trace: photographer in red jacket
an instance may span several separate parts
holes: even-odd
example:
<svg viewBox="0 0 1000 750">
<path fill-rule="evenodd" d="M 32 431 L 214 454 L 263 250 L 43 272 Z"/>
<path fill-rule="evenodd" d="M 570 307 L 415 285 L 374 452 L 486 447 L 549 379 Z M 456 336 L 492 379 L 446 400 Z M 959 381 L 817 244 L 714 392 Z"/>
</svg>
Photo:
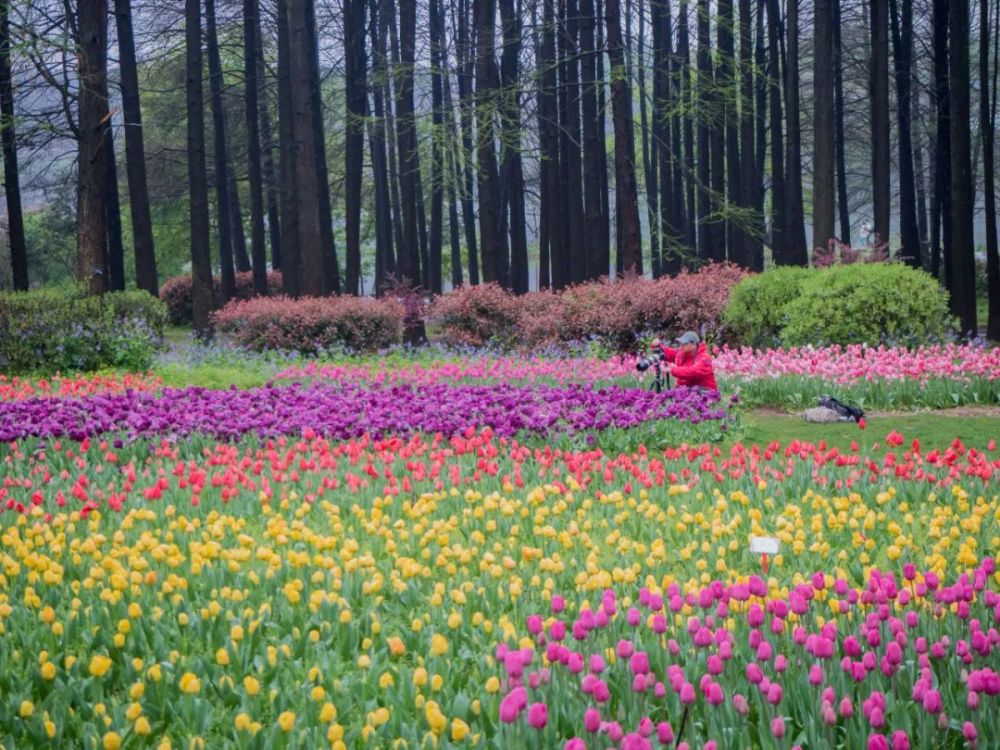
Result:
<svg viewBox="0 0 1000 750">
<path fill-rule="evenodd" d="M 670 348 L 661 343 L 659 339 L 654 339 L 652 346 L 661 348 L 665 362 L 670 363 L 669 371 L 678 386 L 697 387 L 718 391 L 718 387 L 715 379 L 712 361 L 706 346 L 695 332 L 689 331 L 682 334 L 677 340 L 678 349 Z"/>
</svg>

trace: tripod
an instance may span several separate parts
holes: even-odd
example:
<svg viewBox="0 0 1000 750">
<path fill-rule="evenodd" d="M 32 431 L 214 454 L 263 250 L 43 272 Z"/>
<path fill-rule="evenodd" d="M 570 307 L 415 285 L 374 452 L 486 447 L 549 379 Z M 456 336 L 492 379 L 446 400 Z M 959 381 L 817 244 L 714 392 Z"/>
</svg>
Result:
<svg viewBox="0 0 1000 750">
<path fill-rule="evenodd" d="M 669 372 L 664 373 L 662 366 L 662 359 L 656 358 L 654 365 L 654 379 L 649 388 L 657 393 L 662 393 L 665 383 L 668 390 L 670 386 L 670 377 Z"/>
</svg>

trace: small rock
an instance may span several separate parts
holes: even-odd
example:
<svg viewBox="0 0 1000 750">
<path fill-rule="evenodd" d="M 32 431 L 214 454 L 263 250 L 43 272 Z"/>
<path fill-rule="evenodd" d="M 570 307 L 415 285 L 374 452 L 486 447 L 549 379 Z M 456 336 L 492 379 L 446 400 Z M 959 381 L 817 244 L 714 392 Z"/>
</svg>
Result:
<svg viewBox="0 0 1000 750">
<path fill-rule="evenodd" d="M 846 420 L 837 411 L 824 407 L 816 407 L 808 409 L 804 412 L 804 417 L 805 421 L 815 423 L 835 423 Z"/>
</svg>

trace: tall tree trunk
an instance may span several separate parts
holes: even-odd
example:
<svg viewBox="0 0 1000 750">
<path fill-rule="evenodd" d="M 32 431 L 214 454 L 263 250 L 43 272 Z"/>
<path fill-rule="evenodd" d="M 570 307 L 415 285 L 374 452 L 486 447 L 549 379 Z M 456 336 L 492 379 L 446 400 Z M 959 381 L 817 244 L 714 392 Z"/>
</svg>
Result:
<svg viewBox="0 0 1000 750">
<path fill-rule="evenodd" d="M 271 269 L 282 270 L 281 243 L 281 228 L 279 202 L 279 186 L 274 167 L 274 140 L 269 105 L 264 94 L 267 77 L 264 62 L 262 27 L 257 23 L 255 29 L 255 43 L 258 89 L 261 93 L 258 99 L 260 118 L 260 133 L 262 152 L 263 179 L 267 209 L 268 234 L 271 253 Z"/>
<path fill-rule="evenodd" d="M 231 240 L 236 270 L 242 272 L 252 271 L 252 265 L 246 249 L 246 236 L 239 196 L 239 189 L 233 159 L 229 158 L 228 162 L 227 175 L 228 186 L 229 224 L 231 235 Z"/>
<path fill-rule="evenodd" d="M 321 221 L 319 200 L 320 190 L 316 160 L 317 155 L 311 72 L 313 52 L 311 42 L 309 0 L 288 0 L 289 63 L 291 80 L 292 128 L 294 166 L 296 181 L 296 210 L 298 222 L 298 244 L 301 255 L 301 293 L 308 296 L 325 296 L 330 288 L 320 228 Z"/>
<path fill-rule="evenodd" d="M 654 279 L 668 272 L 678 270 L 678 231 L 673 214 L 675 203 L 672 198 L 672 178 L 674 170 L 674 154 L 670 148 L 669 135 L 670 111 L 671 107 L 669 74 L 670 42 L 667 3 L 662 0 L 650 0 L 650 15 L 652 31 L 653 102 L 652 113 L 652 140 L 655 146 L 651 150 L 659 162 L 653 170 L 658 181 L 654 189 L 659 200 L 657 221 L 660 227 L 660 247 L 658 253 L 650 258 Z"/>
<path fill-rule="evenodd" d="M 766 45 L 765 4 L 764 0 L 756 0 L 755 28 L 754 63 L 756 75 L 755 96 L 755 116 L 756 148 L 754 160 L 757 179 L 757 187 L 755 208 L 758 216 L 759 235 L 755 243 L 752 270 L 762 272 L 764 260 L 765 215 L 764 208 L 765 199 L 764 178 L 766 172 L 769 78 L 766 72 Z"/>
<path fill-rule="evenodd" d="M 79 117 L 78 185 L 77 200 L 78 217 L 77 258 L 77 277 L 87 288 L 90 294 L 104 294 L 109 288 L 107 237 L 107 154 L 105 129 L 109 120 L 106 56 L 107 52 L 107 0 L 94 0 L 79 4 L 77 24 L 79 39 L 78 49 L 80 90 L 78 95 Z"/>
<path fill-rule="evenodd" d="M 647 113 L 647 95 L 645 71 L 647 67 L 645 51 L 645 23 L 644 0 L 639 0 L 638 7 L 639 20 L 638 31 L 638 43 L 636 71 L 639 92 L 641 140 L 646 207 L 650 241 L 651 270 L 654 278 L 661 276 L 661 254 L 660 243 L 657 172 L 658 160 L 658 147 L 656 138 L 650 136 L 649 120 Z M 621 275 L 625 270 L 624 257 L 619 249 L 616 264 L 616 271 Z"/>
<path fill-rule="evenodd" d="M 129 203 L 135 261 L 135 278 L 137 287 L 158 297 L 158 277 L 150 212 L 137 67 L 130 0 L 115 0 L 115 12 L 118 41 L 125 137 L 126 169 L 129 191 Z M 0 29 L 0 39 L 7 38 L 6 32 Z"/>
<path fill-rule="evenodd" d="M 694 107 L 692 95 L 689 17 L 689 0 L 681 0 L 678 21 L 678 54 L 680 69 L 678 96 L 682 111 L 683 145 L 683 167 L 686 212 L 684 228 L 685 257 L 692 257 L 696 254 L 698 243 L 696 196 L 694 118 L 692 114 Z"/>
<path fill-rule="evenodd" d="M 577 34 L 578 25 L 576 0 L 560 2 L 560 82 L 560 189 L 565 198 L 563 227 L 566 234 L 562 241 L 568 252 L 567 263 L 568 282 L 579 282 L 585 278 L 585 264 L 581 256 L 585 251 L 585 225 L 582 183 L 581 140 Z"/>
<path fill-rule="evenodd" d="M 388 69 L 385 52 L 385 5 L 377 0 L 369 0 L 371 46 L 373 55 L 373 84 L 371 88 L 373 107 L 373 116 L 368 122 L 374 189 L 376 247 L 374 290 L 376 295 L 381 296 L 388 278 L 395 274 L 395 259 L 393 251 L 392 217 L 389 179 L 387 163 L 387 130 L 385 112 L 388 103 L 384 95 L 384 84 L 388 79 Z"/>
<path fill-rule="evenodd" d="M 912 106 L 911 101 L 911 90 L 912 74 L 911 70 L 913 21 L 912 0 L 901 0 L 901 10 L 899 0 L 890 0 L 897 95 L 899 166 L 899 182 L 901 258 L 918 269 L 922 265 L 920 235 L 918 227 L 911 127 Z"/>
<path fill-rule="evenodd" d="M 925 181 L 924 147 L 922 143 L 916 143 L 913 154 L 915 176 L 918 229 L 921 247 L 921 267 L 926 268 L 929 264 L 929 232 L 927 216 L 927 187 Z M 911 109 L 916 118 L 916 104 Z"/>
<path fill-rule="evenodd" d="M 463 272 L 461 246 L 461 229 L 459 215 L 459 193 L 463 176 L 459 133 L 456 125 L 451 86 L 450 55 L 445 34 L 443 42 L 442 69 L 442 79 L 444 106 L 443 113 L 446 121 L 447 133 L 449 138 L 445 156 L 447 164 L 448 180 L 449 237 L 451 250 L 451 278 L 452 288 L 457 288 L 463 284 Z M 439 5 L 440 25 L 444 29 L 444 7 Z"/>
<path fill-rule="evenodd" d="M 933 21 L 934 95 L 936 106 L 936 120 L 934 174 L 934 195 L 933 202 L 936 221 L 932 222 L 938 229 L 932 241 L 931 273 L 938 279 L 943 265 L 946 287 L 949 292 L 953 291 L 951 258 L 953 243 L 952 229 L 951 184 L 952 159 L 950 135 L 951 106 L 949 68 L 949 0 L 933 0 Z"/>
<path fill-rule="evenodd" d="M 210 249 L 209 206 L 205 152 L 204 113 L 202 79 L 203 72 L 200 0 L 186 0 L 186 80 L 187 150 L 190 214 L 190 246 L 192 269 L 192 304 L 194 328 L 202 337 L 209 337 L 211 330 L 210 315 L 214 305 Z"/>
<path fill-rule="evenodd" d="M 711 259 L 717 255 L 717 235 L 709 226 L 716 218 L 713 214 L 714 202 L 711 195 L 712 137 L 712 129 L 711 122 L 714 116 L 711 110 L 712 65 L 710 43 L 710 10 L 708 0 L 699 0 L 697 11 L 697 25 L 698 47 L 697 56 L 698 80 L 698 89 L 695 94 L 698 123 L 697 167 L 698 199 L 697 221 L 698 229 L 698 256 L 705 261 Z"/>
<path fill-rule="evenodd" d="M 615 181 L 617 254 L 623 258 L 622 265 L 627 273 L 642 274 L 642 246 L 635 169 L 635 158 L 631 98 L 631 92 L 628 85 L 622 39 L 619 0 L 606 0 L 606 14 L 608 49 L 612 79 L 611 84 L 615 142 Z"/>
<path fill-rule="evenodd" d="M 732 0 L 719 0 L 717 8 L 717 19 L 718 61 L 716 86 L 719 92 L 725 137 L 726 206 L 739 205 L 740 177 L 738 93 L 735 71 L 736 61 L 734 38 L 734 8 Z M 747 264 L 743 241 L 743 230 L 738 221 L 728 218 L 725 227 L 729 259 L 741 265 Z M 727 217 L 731 217 L 731 212 L 726 210 Z"/>
<path fill-rule="evenodd" d="M 361 218 L 364 135 L 364 119 L 367 113 L 366 51 L 365 44 L 365 12 L 366 0 L 344 0 L 345 76 L 346 119 L 345 124 L 345 179 L 346 293 L 356 295 L 360 294 L 361 260 Z"/>
<path fill-rule="evenodd" d="M 788 45 L 786 69 L 786 137 L 787 155 L 786 159 L 787 223 L 785 238 L 788 263 L 796 265 L 808 266 L 808 254 L 804 226 L 804 212 L 802 178 L 800 111 L 800 83 L 798 62 L 799 48 L 798 0 L 788 0 L 787 23 L 787 35 Z"/>
<path fill-rule="evenodd" d="M 466 238 L 470 284 L 475 285 L 480 284 L 479 256 L 474 205 L 475 182 L 473 164 L 475 156 L 473 130 L 474 103 L 473 98 L 474 68 L 474 40 L 470 29 L 471 17 L 468 0 L 459 0 L 459 12 L 456 21 L 458 30 L 456 51 L 459 63 L 458 80 L 461 140 L 463 159 L 463 183 L 462 202 L 463 222 Z"/>
<path fill-rule="evenodd" d="M 504 184 L 509 212 L 510 264 L 510 286 L 515 295 L 528 292 L 528 260 L 525 209 L 525 190 L 521 154 L 520 91 L 519 72 L 522 30 L 518 12 L 513 0 L 499 0 L 502 27 L 503 49 L 501 61 L 501 81 L 503 89 L 501 120 L 501 151 L 503 164 Z"/>
<path fill-rule="evenodd" d="M 607 99 L 604 56 L 606 43 L 603 19 L 605 15 L 603 0 L 595 0 L 597 65 L 596 70 L 597 94 L 597 119 L 598 141 L 600 145 L 599 173 L 601 217 L 600 226 L 601 230 L 600 255 L 598 262 L 601 275 L 608 276 L 611 272 L 610 186 L 609 163 L 606 145 L 608 140 L 606 121 L 606 114 L 609 108 Z"/>
<path fill-rule="evenodd" d="M 416 0 L 399 0 L 401 62 L 395 74 L 397 140 L 399 144 L 399 175 L 402 227 L 402 242 L 399 247 L 397 270 L 401 278 L 418 284 L 422 281 L 417 211 L 416 171 L 419 167 L 415 127 L 413 83 L 413 67 L 415 54 Z"/>
<path fill-rule="evenodd" d="M 600 162 L 603 145 L 599 140 L 597 124 L 598 115 L 596 81 L 595 30 L 595 17 L 594 0 L 579 0 L 579 14 L 578 18 L 580 71 L 580 94 L 582 109 L 584 213 L 585 219 L 585 250 L 584 255 L 585 279 L 598 278 L 602 273 L 600 268 L 601 246 L 601 226 L 602 216 L 600 176 Z"/>
<path fill-rule="evenodd" d="M 435 294 L 440 294 L 442 290 L 442 259 L 444 208 L 444 187 L 445 173 L 443 141 L 444 135 L 443 52 L 444 25 L 439 0 L 430 0 L 429 7 L 430 47 L 432 104 L 431 202 L 431 212 L 428 256 L 429 264 L 426 275 L 428 279 L 428 289 Z"/>
<path fill-rule="evenodd" d="M 835 148 L 834 85 L 833 4 L 837 0 L 818 0 L 815 4 L 814 37 L 814 55 L 815 61 L 813 81 L 814 123 L 813 213 L 813 247 L 825 248 L 828 240 L 835 236 L 834 221 L 834 164 Z"/>
<path fill-rule="evenodd" d="M 851 239 L 850 209 L 848 199 L 846 175 L 846 159 L 844 117 L 843 66 L 841 35 L 841 0 L 831 0 L 833 15 L 834 73 L 834 105 L 837 206 L 841 228 L 839 239 L 850 246 Z"/>
<path fill-rule="evenodd" d="M 319 65 L 319 53 L 314 0 L 305 0 L 308 59 L 308 73 L 310 104 L 312 119 L 312 144 L 318 192 L 319 237 L 324 269 L 324 294 L 340 294 L 342 286 L 333 230 L 332 205 L 328 173 L 321 81 Z"/>
<path fill-rule="evenodd" d="M 691 254 L 693 245 L 688 245 L 686 234 L 694 226 L 688 223 L 685 196 L 685 168 L 683 144 L 684 130 L 689 113 L 684 102 L 682 86 L 687 60 L 682 60 L 672 37 L 671 3 L 667 2 L 665 6 L 665 27 L 664 32 L 669 61 L 668 76 L 666 88 L 671 103 L 665 134 L 670 140 L 663 145 L 669 148 L 671 155 L 669 176 L 669 189 L 665 195 L 669 195 L 673 229 L 677 244 L 672 253 L 666 257 L 663 271 L 673 274 L 680 271 Z"/>
<path fill-rule="evenodd" d="M 125 285 L 124 251 L 122 233 L 121 213 L 116 156 L 114 143 L 112 121 L 109 113 L 106 142 L 107 188 L 108 193 L 106 206 L 107 211 L 109 291 L 124 291 Z"/>
<path fill-rule="evenodd" d="M 21 201 L 19 169 L 16 142 L 13 88 L 11 70 L 10 46 L 9 0 L 0 0 L 0 126 L 4 163 L 4 182 L 10 242 L 10 251 L 14 290 L 27 291 L 29 284 L 27 253 Z"/>
<path fill-rule="evenodd" d="M 220 269 L 220 294 L 223 304 L 235 297 L 235 276 L 231 227 L 231 219 L 228 174 L 229 170 L 226 126 L 223 97 L 223 76 L 216 27 L 215 0 L 205 0 L 204 7 L 214 146 L 214 173 L 217 203 L 218 246 Z"/>
<path fill-rule="evenodd" d="M 1000 342 L 1000 253 L 997 234 L 994 160 L 996 91 L 997 75 L 995 68 L 991 84 L 990 73 L 991 28 L 989 0 L 980 0 L 980 45 L 979 58 L 980 108 L 980 130 L 983 141 L 983 166 L 988 300 L 987 339 Z M 993 19 L 994 29 L 1000 28 L 1000 17 Z M 992 45 L 994 57 L 998 53 L 995 41 Z"/>
<path fill-rule="evenodd" d="M 871 105 L 872 134 L 871 138 L 873 211 L 874 231 L 880 242 L 889 242 L 891 205 L 890 200 L 890 138 L 888 53 L 889 41 L 888 0 L 871 0 L 871 48 L 869 97 Z"/>
<path fill-rule="evenodd" d="M 977 333 L 977 309 L 975 287 L 975 269 L 973 225 L 974 208 L 970 126 L 970 85 L 969 42 L 970 25 L 968 2 L 953 2 L 949 4 L 951 117 L 950 124 L 952 168 L 951 176 L 952 224 L 952 271 L 951 310 L 959 318 L 962 333 L 974 337 Z"/>
<path fill-rule="evenodd" d="M 282 233 L 282 270 L 284 292 L 290 296 L 297 297 L 302 294 L 302 267 L 303 257 L 299 239 L 298 196 L 298 181 L 296 173 L 296 148 L 292 124 L 294 109 L 292 98 L 293 85 L 291 70 L 290 38 L 288 16 L 288 0 L 277 0 L 276 8 L 278 48 L 278 89 L 280 176 L 281 189 L 280 206 Z"/>
<path fill-rule="evenodd" d="M 501 256 L 503 252 L 501 211 L 501 198 L 493 121 L 498 101 L 498 77 L 495 58 L 495 48 L 496 9 L 492 0 L 473 0 L 473 14 L 476 36 L 476 121 L 479 170 L 478 175 L 480 233 L 482 244 L 483 278 L 485 282 L 496 282 L 503 286 L 508 286 L 504 273 L 505 263 Z"/>
<path fill-rule="evenodd" d="M 740 228 L 739 239 L 741 245 L 741 262 L 746 268 L 755 269 L 762 267 L 761 230 L 757 208 L 760 185 L 756 164 L 754 133 L 755 127 L 754 100 L 755 96 L 752 35 L 753 23 L 751 0 L 739 0 L 740 62 L 740 162 L 739 203 L 749 216 L 747 225 Z"/>
<path fill-rule="evenodd" d="M 710 155 L 710 177 L 709 208 L 711 216 L 708 226 L 708 259 L 720 261 L 727 259 L 726 238 L 726 213 L 725 209 L 726 193 L 725 171 L 726 165 L 725 140 L 725 125 L 726 121 L 725 102 L 721 81 L 722 76 L 713 63 L 710 42 L 706 42 L 706 47 L 709 60 L 707 69 L 708 73 L 704 89 L 709 121 Z M 731 2 L 724 2 L 723 5 L 728 5 L 731 11 Z M 722 24 L 717 18 L 717 26 Z"/>
<path fill-rule="evenodd" d="M 258 0 L 244 0 L 243 8 L 244 20 L 244 66 L 247 128 L 247 143 L 251 230 L 252 278 L 255 294 L 267 295 L 265 232 L 264 227 L 264 210 L 259 125 L 259 100 L 260 83 L 258 79 L 257 52 L 259 17 Z M 293 37 L 290 42 L 294 48 L 299 42 Z M 235 229 L 237 221 L 233 220 L 230 226 Z M 239 257 L 239 241 L 236 256 Z M 242 227 L 242 216 L 238 222 Z M 294 12 L 299 9 L 288 8 Z"/>
<path fill-rule="evenodd" d="M 558 89 L 556 53 L 556 25 L 554 0 L 543 0 L 543 23 L 540 46 L 539 69 L 539 125 L 542 154 L 542 170 L 541 203 L 551 272 L 547 279 L 545 263 L 541 263 L 539 282 L 540 289 L 550 286 L 561 290 L 569 281 L 569 260 L 568 249 L 565 245 L 563 193 L 560 184 L 561 173 Z"/>
<path fill-rule="evenodd" d="M 781 93 L 782 83 L 781 64 L 782 26 L 778 0 L 767 0 L 768 30 L 768 76 L 770 80 L 771 179 L 772 190 L 771 203 L 771 240 L 773 263 L 778 264 L 789 264 L 786 237 L 787 214 L 783 135 L 783 118 Z"/>
</svg>

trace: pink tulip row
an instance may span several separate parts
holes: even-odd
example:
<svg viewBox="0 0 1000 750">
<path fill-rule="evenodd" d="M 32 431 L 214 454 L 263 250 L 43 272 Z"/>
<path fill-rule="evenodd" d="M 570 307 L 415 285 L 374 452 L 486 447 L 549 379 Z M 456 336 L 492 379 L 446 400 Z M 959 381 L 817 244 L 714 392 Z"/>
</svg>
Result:
<svg viewBox="0 0 1000 750">
<path fill-rule="evenodd" d="M 723 348 L 716 353 L 715 365 L 718 372 L 730 377 L 751 380 L 789 376 L 801 376 L 821 379 L 844 385 L 865 381 L 887 380 L 924 382 L 933 378 L 964 381 L 975 379 L 1000 380 L 1000 348 L 987 348 L 970 344 L 948 344 L 915 348 L 853 345 L 845 347 L 805 348 L 756 350 L 747 348 Z"/>
<path fill-rule="evenodd" d="M 945 746 L 958 742 L 975 749 L 981 737 L 1000 737 L 1000 597 L 994 589 L 1000 581 L 994 561 L 989 557 L 977 568 L 945 586 L 932 571 L 919 575 L 913 565 L 905 565 L 901 579 L 874 569 L 860 589 L 823 572 L 782 592 L 755 576 L 727 585 L 718 580 L 699 590 L 683 590 L 675 583 L 659 594 L 643 588 L 634 604 L 606 590 L 595 608 L 583 604 L 572 617 L 563 597 L 553 596 L 550 616 L 530 615 L 525 624 L 534 647 L 512 648 L 501 642 L 494 653 L 507 689 L 499 705 L 499 717 L 508 732 L 541 731 L 544 745 L 558 743 L 567 750 L 612 746 L 626 750 L 652 750 L 655 741 L 664 746 L 713 748 L 750 745 L 750 723 L 757 722 L 759 732 L 768 731 L 782 748 L 792 725 L 811 747 L 832 744 L 838 731 L 848 738 L 845 747 L 908 749 L 921 731 Z M 578 726 L 582 731 L 567 738 L 557 727 Z"/>
</svg>

